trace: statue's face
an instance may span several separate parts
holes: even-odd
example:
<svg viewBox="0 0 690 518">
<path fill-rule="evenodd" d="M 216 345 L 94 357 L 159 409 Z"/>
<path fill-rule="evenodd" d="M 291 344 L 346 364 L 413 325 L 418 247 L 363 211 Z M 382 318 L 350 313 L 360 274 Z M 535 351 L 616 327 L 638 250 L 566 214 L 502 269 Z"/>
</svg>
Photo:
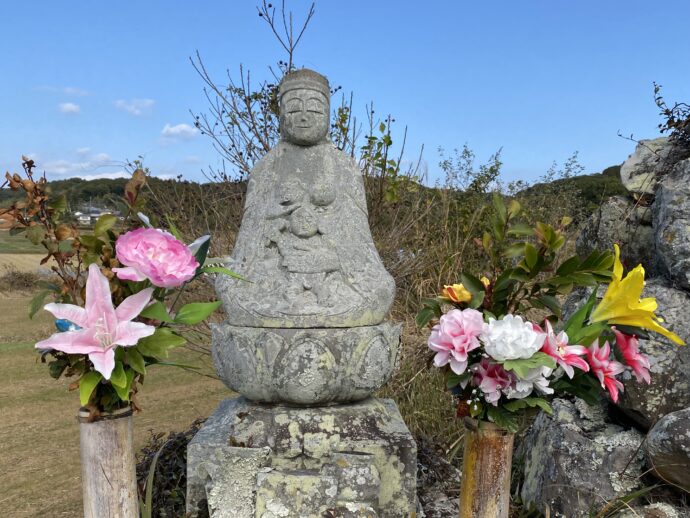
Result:
<svg viewBox="0 0 690 518">
<path fill-rule="evenodd" d="M 281 97 L 280 114 L 281 135 L 283 139 L 294 144 L 305 146 L 316 144 L 326 137 L 329 127 L 329 103 L 322 93 L 314 90 L 306 89 L 295 89 L 287 92 Z"/>
</svg>

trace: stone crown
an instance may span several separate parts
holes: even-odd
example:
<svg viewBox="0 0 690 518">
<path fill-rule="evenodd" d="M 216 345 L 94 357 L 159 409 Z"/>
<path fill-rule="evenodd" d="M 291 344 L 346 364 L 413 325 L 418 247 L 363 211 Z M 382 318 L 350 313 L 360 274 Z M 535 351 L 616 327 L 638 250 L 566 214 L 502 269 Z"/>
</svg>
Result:
<svg viewBox="0 0 690 518">
<path fill-rule="evenodd" d="M 313 90 L 320 92 L 328 99 L 330 99 L 330 87 L 327 78 L 319 73 L 309 69 L 299 69 L 285 75 L 280 84 L 279 91 L 279 99 L 288 91 L 301 88 Z"/>
</svg>

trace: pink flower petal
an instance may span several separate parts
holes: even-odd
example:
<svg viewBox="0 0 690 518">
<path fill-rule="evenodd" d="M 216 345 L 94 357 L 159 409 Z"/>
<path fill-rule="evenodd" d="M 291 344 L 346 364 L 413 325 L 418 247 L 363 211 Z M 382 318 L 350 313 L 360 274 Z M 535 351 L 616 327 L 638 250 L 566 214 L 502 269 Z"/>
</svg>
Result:
<svg viewBox="0 0 690 518">
<path fill-rule="evenodd" d="M 120 280 L 127 280 L 139 282 L 147 279 L 147 277 L 136 269 L 132 267 L 125 267 L 121 268 L 112 268 L 112 270 Z"/>
<path fill-rule="evenodd" d="M 147 288 L 139 292 L 126 298 L 115 310 L 116 315 L 119 321 L 128 321 L 133 319 L 140 314 L 143 309 L 147 306 L 151 298 L 153 292 L 153 288 Z"/>
<path fill-rule="evenodd" d="M 89 354 L 89 360 L 93 363 L 95 370 L 101 373 L 106 380 L 110 379 L 110 377 L 115 366 L 115 354 L 113 349 L 109 348 L 104 351 L 98 351 Z"/>
<path fill-rule="evenodd" d="M 117 319 L 113 305 L 108 279 L 102 274 L 99 267 L 94 263 L 89 266 L 89 272 L 86 284 L 86 291 L 85 304 L 89 323 L 93 325 L 98 321 L 100 326 L 102 326 L 101 332 L 113 335 L 117 323 Z"/>
<path fill-rule="evenodd" d="M 65 319 L 81 327 L 87 327 L 88 314 L 86 310 L 82 307 L 70 304 L 50 303 L 44 306 L 45 310 L 51 313 L 58 319 Z"/>
<path fill-rule="evenodd" d="M 84 330 L 70 331 L 56 333 L 44 340 L 36 343 L 35 348 L 40 349 L 52 349 L 70 354 L 89 354 L 93 351 L 98 350 L 102 350 L 100 343 L 95 339 L 93 330 L 88 329 Z"/>
<path fill-rule="evenodd" d="M 153 326 L 138 322 L 121 321 L 117 325 L 116 336 L 113 342 L 114 344 L 122 346 L 131 346 L 136 345 L 138 341 L 142 338 L 150 336 L 154 333 L 156 328 Z"/>
</svg>

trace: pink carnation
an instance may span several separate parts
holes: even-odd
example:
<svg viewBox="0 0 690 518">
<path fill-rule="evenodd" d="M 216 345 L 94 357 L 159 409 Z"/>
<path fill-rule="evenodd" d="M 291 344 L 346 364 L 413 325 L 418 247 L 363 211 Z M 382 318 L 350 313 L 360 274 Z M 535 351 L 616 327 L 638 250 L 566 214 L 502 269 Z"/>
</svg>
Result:
<svg viewBox="0 0 690 518">
<path fill-rule="evenodd" d="M 189 248 L 169 233 L 159 229 L 151 228 L 140 228 L 124 234 L 119 237 L 116 243 L 116 256 L 119 262 L 127 267 L 112 269 L 119 279 L 137 281 L 149 279 L 154 286 L 166 288 L 173 288 L 181 285 L 193 277 L 199 265 Z"/>
<path fill-rule="evenodd" d="M 479 337 L 485 326 L 482 315 L 479 311 L 469 308 L 464 310 L 454 309 L 441 316 L 439 324 L 433 327 L 428 343 L 429 348 L 436 352 L 434 363 L 438 368 L 449 363 L 452 370 L 457 374 L 461 374 L 467 369 L 468 352 L 480 347 Z"/>
</svg>

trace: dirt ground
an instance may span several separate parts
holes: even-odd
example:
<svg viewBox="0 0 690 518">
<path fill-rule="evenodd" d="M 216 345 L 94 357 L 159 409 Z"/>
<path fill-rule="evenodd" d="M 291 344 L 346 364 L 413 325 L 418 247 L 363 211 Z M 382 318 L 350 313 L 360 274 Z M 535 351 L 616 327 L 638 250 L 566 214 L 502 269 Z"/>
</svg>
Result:
<svg viewBox="0 0 690 518">
<path fill-rule="evenodd" d="M 33 347 L 34 342 L 48 336 L 54 331 L 51 316 L 41 310 L 32 321 L 28 321 L 27 310 L 30 293 L 2 293 L 0 297 L 0 438 L 0 510 L 1 517 L 77 517 L 82 514 L 78 424 L 75 417 L 79 405 L 78 394 L 69 392 L 67 379 L 54 380 L 49 376 L 47 366 L 40 363 Z M 220 381 L 172 367 L 152 367 L 138 398 L 143 411 L 134 417 L 136 450 L 146 443 L 151 430 L 157 432 L 180 431 L 185 429 L 198 417 L 208 416 L 222 398 L 233 396 Z M 208 358 L 180 348 L 176 353 L 176 361 L 189 364 L 205 364 L 209 373 Z M 10 261 L 11 254 L 0 254 L 0 261 Z M 31 257 L 21 253 L 21 259 Z"/>
</svg>

